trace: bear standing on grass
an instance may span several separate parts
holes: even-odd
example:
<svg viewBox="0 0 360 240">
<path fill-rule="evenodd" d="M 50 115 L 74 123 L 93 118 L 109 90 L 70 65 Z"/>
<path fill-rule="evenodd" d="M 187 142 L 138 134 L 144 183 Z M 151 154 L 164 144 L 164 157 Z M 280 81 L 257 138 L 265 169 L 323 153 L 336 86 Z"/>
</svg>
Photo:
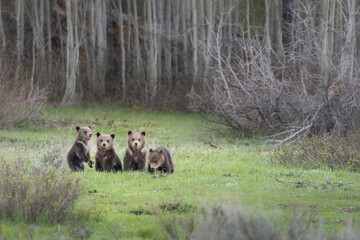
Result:
<svg viewBox="0 0 360 240">
<path fill-rule="evenodd" d="M 77 126 L 76 128 L 77 132 L 77 136 L 74 144 L 68 154 L 67 157 L 68 162 L 69 166 L 72 171 L 84 171 L 84 166 L 83 162 L 87 162 L 90 167 L 91 167 L 94 162 L 90 160 L 90 148 L 88 143 L 91 138 L 92 134 L 91 128 L 90 126 L 86 127 L 81 127 Z"/>
<path fill-rule="evenodd" d="M 97 150 L 95 158 L 95 167 L 96 171 L 105 171 L 109 172 L 113 170 L 113 171 L 117 172 L 122 170 L 122 165 L 120 160 L 118 156 L 113 148 L 113 144 L 115 136 L 115 134 L 108 135 L 102 134 L 98 132 L 97 135 Z"/>
<path fill-rule="evenodd" d="M 156 170 L 167 173 L 173 173 L 174 171 L 174 164 L 173 164 L 171 156 L 169 152 L 166 148 L 162 147 L 159 147 L 154 150 L 152 149 L 149 150 L 148 163 L 148 170 L 150 173 L 154 173 L 155 171 Z"/>
<path fill-rule="evenodd" d="M 137 170 L 144 171 L 146 168 L 146 159 L 145 138 L 145 133 L 144 131 L 140 133 L 129 131 L 128 132 L 128 147 L 126 148 L 125 155 L 123 160 L 124 166 L 124 170 Z"/>
</svg>

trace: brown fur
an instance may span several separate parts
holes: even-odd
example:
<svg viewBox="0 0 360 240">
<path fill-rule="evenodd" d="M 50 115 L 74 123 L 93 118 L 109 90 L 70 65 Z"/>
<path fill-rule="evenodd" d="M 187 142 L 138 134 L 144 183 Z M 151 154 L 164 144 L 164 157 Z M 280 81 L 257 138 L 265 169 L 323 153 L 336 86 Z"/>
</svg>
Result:
<svg viewBox="0 0 360 240">
<path fill-rule="evenodd" d="M 156 169 L 157 170 L 161 172 L 169 173 L 173 173 L 174 171 L 174 164 L 173 164 L 171 156 L 169 152 L 166 148 L 162 147 L 159 147 L 154 150 L 152 149 L 149 150 L 148 163 L 148 170 L 150 173 L 154 173 Z"/>
<path fill-rule="evenodd" d="M 97 133 L 97 150 L 95 158 L 95 165 L 96 171 L 106 171 L 108 172 L 113 171 L 117 172 L 122 170 L 122 165 L 120 160 L 118 156 L 113 148 L 113 144 L 115 136 L 115 134 L 107 135 L 99 133 Z"/>
<path fill-rule="evenodd" d="M 140 133 L 129 131 L 128 132 L 128 146 L 125 152 L 125 155 L 123 160 L 124 166 L 124 170 L 137 170 L 144 171 L 146 168 L 146 159 L 145 138 L 145 133 L 144 131 Z"/>
<path fill-rule="evenodd" d="M 77 126 L 76 128 L 77 132 L 77 136 L 74 144 L 68 153 L 67 158 L 69 166 L 72 171 L 84 171 L 84 166 L 83 162 L 87 162 L 91 168 L 94 162 L 90 160 L 90 148 L 88 143 L 91 138 L 92 134 L 90 126 L 86 127 L 87 126 L 81 127 Z"/>
</svg>

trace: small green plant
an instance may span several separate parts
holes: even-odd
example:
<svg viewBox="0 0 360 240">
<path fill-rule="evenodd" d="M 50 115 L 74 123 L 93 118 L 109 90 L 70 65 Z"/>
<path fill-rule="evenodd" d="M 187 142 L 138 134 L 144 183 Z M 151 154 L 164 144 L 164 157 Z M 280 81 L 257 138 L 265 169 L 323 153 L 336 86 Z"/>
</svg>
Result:
<svg viewBox="0 0 360 240">
<path fill-rule="evenodd" d="M 52 148 L 49 152 L 43 155 L 44 157 L 32 164 L 30 160 L 22 158 L 16 158 L 11 161 L 0 158 L 0 218 L 11 217 L 21 217 L 28 222 L 33 222 L 41 216 L 45 215 L 52 224 L 57 224 L 66 218 L 69 214 L 80 195 L 81 191 L 80 179 L 76 178 L 67 171 L 61 167 L 63 165 L 58 162 L 62 162 L 59 148 Z"/>
<path fill-rule="evenodd" d="M 331 169 L 347 169 L 352 171 L 356 171 L 360 170 L 360 143 L 358 139 L 360 135 L 360 131 L 351 131 L 345 136 L 332 136 L 325 139 L 317 136 L 306 139 L 292 146 L 282 146 L 277 149 L 272 156 L 272 159 L 280 162 L 281 164 L 289 166 L 291 165 L 308 167 L 313 168 L 317 168 L 323 166 L 325 166 Z"/>
</svg>

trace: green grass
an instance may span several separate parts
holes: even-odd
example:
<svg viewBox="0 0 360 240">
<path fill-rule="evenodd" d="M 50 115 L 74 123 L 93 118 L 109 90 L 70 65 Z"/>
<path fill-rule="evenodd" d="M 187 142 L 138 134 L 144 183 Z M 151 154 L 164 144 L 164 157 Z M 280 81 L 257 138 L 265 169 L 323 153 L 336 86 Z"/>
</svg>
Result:
<svg viewBox="0 0 360 240">
<path fill-rule="evenodd" d="M 355 182 L 341 187 L 325 185 L 322 169 L 310 170 L 271 163 L 269 154 L 274 147 L 252 139 L 242 139 L 232 131 L 205 122 L 197 115 L 182 113 L 164 113 L 140 109 L 102 108 L 46 108 L 43 117 L 40 122 L 18 128 L 4 129 L 0 131 L 0 153 L 3 158 L 8 159 L 26 156 L 30 158 L 36 158 L 52 145 L 61 143 L 65 152 L 69 150 L 75 138 L 77 125 L 91 125 L 95 137 L 96 132 L 115 133 L 115 150 L 122 159 L 126 146 L 127 130 L 146 130 L 147 148 L 161 146 L 167 147 L 172 155 L 175 166 L 175 174 L 156 179 L 145 172 L 99 173 L 86 166 L 85 173 L 73 173 L 83 178 L 85 190 L 72 212 L 71 218 L 54 227 L 45 219 L 30 224 L 24 223 L 19 219 L 0 220 L 0 235 L 8 239 L 22 239 L 26 238 L 41 239 L 53 234 L 52 239 L 70 238 L 115 239 L 109 228 L 112 228 L 125 239 L 162 239 L 165 232 L 160 223 L 160 217 L 167 219 L 177 218 L 184 219 L 199 216 L 203 207 L 207 208 L 225 201 L 234 202 L 273 214 L 279 213 L 281 223 L 285 229 L 288 209 L 295 205 L 300 211 L 307 210 L 322 218 L 328 237 L 352 215 L 355 219 L 360 218 L 360 175 L 355 172 L 324 170 L 331 181 Z M 308 181 L 300 186 L 288 183 L 280 183 L 269 177 L 270 174 L 287 181 Z M 96 137 L 91 140 L 91 156 L 93 160 L 96 152 Z"/>
</svg>

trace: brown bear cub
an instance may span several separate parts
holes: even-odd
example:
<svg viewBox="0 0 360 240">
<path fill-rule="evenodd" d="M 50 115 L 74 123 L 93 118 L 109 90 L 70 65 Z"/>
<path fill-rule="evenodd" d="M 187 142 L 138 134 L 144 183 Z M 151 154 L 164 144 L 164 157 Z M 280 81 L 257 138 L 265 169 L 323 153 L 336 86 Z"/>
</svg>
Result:
<svg viewBox="0 0 360 240">
<path fill-rule="evenodd" d="M 152 149 L 149 150 L 148 163 L 148 170 L 150 173 L 154 173 L 156 169 L 157 170 L 161 172 L 169 173 L 173 173 L 174 171 L 174 164 L 173 164 L 171 156 L 169 152 L 166 148 L 162 147 L 159 147 L 154 150 Z"/>
<path fill-rule="evenodd" d="M 126 148 L 125 155 L 123 160 L 124 166 L 124 170 L 137 170 L 144 171 L 146 168 L 146 159 L 145 138 L 145 133 L 144 131 L 140 133 L 129 131 L 128 132 L 128 147 Z"/>
<path fill-rule="evenodd" d="M 84 166 L 83 162 L 87 162 L 91 169 L 94 162 L 90 160 L 90 148 L 88 143 L 92 136 L 91 126 L 85 127 L 87 126 L 81 127 L 77 126 L 76 128 L 77 132 L 77 136 L 74 144 L 69 152 L 67 156 L 68 163 L 71 170 L 74 171 L 84 171 Z"/>
<path fill-rule="evenodd" d="M 122 170 L 122 165 L 120 160 L 118 156 L 113 148 L 113 144 L 115 136 L 115 134 L 108 135 L 102 134 L 98 132 L 97 135 L 97 150 L 95 158 L 95 167 L 96 171 L 106 171 L 108 172 L 113 171 L 117 172 Z"/>
</svg>

